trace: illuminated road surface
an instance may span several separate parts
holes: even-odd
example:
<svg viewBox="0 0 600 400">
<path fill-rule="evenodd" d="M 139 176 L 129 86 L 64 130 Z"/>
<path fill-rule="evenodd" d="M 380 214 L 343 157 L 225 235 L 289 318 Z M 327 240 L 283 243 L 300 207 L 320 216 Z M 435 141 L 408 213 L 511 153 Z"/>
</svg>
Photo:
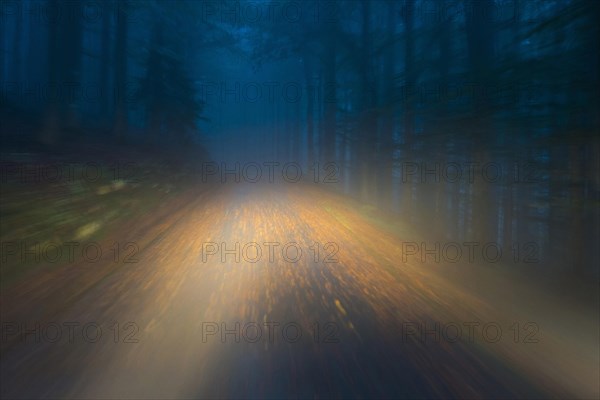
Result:
<svg viewBox="0 0 600 400">
<path fill-rule="evenodd" d="M 397 237 L 379 228 L 356 211 L 357 203 L 314 187 L 292 184 L 282 187 L 236 184 L 190 200 L 184 197 L 111 237 L 103 244 L 135 242 L 139 248 L 122 249 L 116 264 L 113 252 L 105 250 L 102 261 L 51 269 L 3 292 L 2 397 L 147 398 L 242 397 L 246 398 L 419 397 L 500 398 L 598 396 L 598 348 L 593 339 L 598 324 L 584 325 L 595 319 L 569 309 L 540 313 L 552 306 L 533 304 L 546 299 L 527 292 L 532 304 L 521 304 L 519 288 L 505 288 L 503 298 L 485 297 L 486 290 L 469 290 L 439 274 L 439 267 L 403 262 L 401 243 L 414 237 Z M 6 329 L 15 322 L 33 330 L 36 323 L 41 323 L 39 344 L 32 333 L 18 340 Z M 524 343 L 526 322 L 535 320 L 539 329 L 531 343 Z M 491 343 L 498 334 L 491 327 L 484 338 L 481 329 L 487 322 L 499 325 L 503 331 L 497 343 Z M 235 254 L 227 254 L 224 263 L 222 243 L 230 250 L 240 245 L 240 263 L 235 263 Z M 98 324 L 103 335 L 94 342 L 98 329 L 89 324 L 86 339 L 81 328 L 88 323 Z M 263 257 L 255 264 L 256 247 L 243 246 L 257 242 Z M 517 320 L 521 325 L 517 344 L 511 326 Z M 480 288 L 490 283 L 500 285 L 504 281 L 482 279 Z M 123 258 L 133 252 L 135 263 L 122 263 Z M 59 325 L 62 337 L 51 344 L 58 331 L 52 323 Z M 459 326 L 462 337 L 455 340 Z"/>
</svg>

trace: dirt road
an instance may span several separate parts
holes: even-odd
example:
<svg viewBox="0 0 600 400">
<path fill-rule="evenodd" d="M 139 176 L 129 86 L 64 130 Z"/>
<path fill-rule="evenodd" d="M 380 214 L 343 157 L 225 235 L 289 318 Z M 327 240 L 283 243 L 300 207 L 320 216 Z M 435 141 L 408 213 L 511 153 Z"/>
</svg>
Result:
<svg viewBox="0 0 600 400">
<path fill-rule="evenodd" d="M 440 275 L 434 265 L 430 268 L 403 257 L 401 242 L 415 239 L 407 229 L 405 238 L 382 229 L 358 211 L 356 202 L 313 186 L 297 185 L 277 186 L 242 184 L 225 186 L 208 194 L 162 207 L 150 222 L 137 221 L 100 245 L 109 247 L 112 240 L 120 245 L 119 252 L 105 251 L 100 262 L 75 263 L 26 279 L 2 292 L 2 396 L 11 398 L 56 397 L 89 398 L 241 398 L 424 397 L 499 398 L 596 396 L 597 354 L 590 354 L 586 335 L 573 344 L 555 326 L 541 325 L 537 332 L 520 313 L 517 295 L 501 306 L 484 296 L 467 290 Z"/>
</svg>

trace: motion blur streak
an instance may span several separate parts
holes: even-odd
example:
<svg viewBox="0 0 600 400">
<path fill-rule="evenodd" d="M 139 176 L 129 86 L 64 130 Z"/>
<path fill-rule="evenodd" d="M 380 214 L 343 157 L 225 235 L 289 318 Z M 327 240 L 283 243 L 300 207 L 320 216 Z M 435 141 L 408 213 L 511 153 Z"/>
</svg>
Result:
<svg viewBox="0 0 600 400">
<path fill-rule="evenodd" d="M 458 266 L 453 270 L 434 263 L 400 262 L 402 237 L 415 238 L 416 231 L 392 232 L 360 212 L 361 204 L 311 185 L 233 185 L 225 185 L 209 195 L 184 194 L 177 204 L 165 204 L 169 213 L 145 217 L 156 222 L 121 233 L 123 238 L 134 237 L 140 245 L 139 262 L 116 269 L 106 265 L 60 267 L 2 292 L 2 321 L 55 321 L 93 321 L 106 327 L 111 321 L 136 321 L 138 343 L 113 343 L 112 338 L 96 343 L 80 342 L 56 344 L 21 341 L 2 341 L 2 395 L 9 397 L 139 398 L 240 397 L 341 397 L 554 397 L 597 397 L 598 354 L 592 309 L 570 307 L 538 288 L 519 284 L 499 266 L 488 268 Z M 273 263 L 264 253 L 259 262 L 235 261 L 232 253 L 223 264 L 219 253 L 202 259 L 203 245 L 208 242 L 225 243 L 230 251 L 236 243 L 295 242 L 302 249 L 330 242 L 338 244 L 337 262 L 323 263 L 324 251 L 316 263 L 313 253 L 303 253 L 298 262 L 286 262 L 276 249 Z M 503 328 L 503 336 L 494 344 L 477 332 L 470 342 L 465 334 L 457 342 L 405 333 L 409 322 L 426 322 L 431 331 L 437 323 L 495 323 Z M 277 328 L 273 340 L 235 342 L 235 334 L 206 336 L 206 322 L 234 331 L 235 324 L 270 322 L 299 324 L 304 335 L 297 341 L 283 340 Z M 509 328 L 516 321 L 537 321 L 537 343 L 516 343 Z M 314 339 L 314 322 L 335 323 L 337 343 L 324 343 Z M 392 221 L 399 227 L 405 227 L 402 221 Z"/>
</svg>

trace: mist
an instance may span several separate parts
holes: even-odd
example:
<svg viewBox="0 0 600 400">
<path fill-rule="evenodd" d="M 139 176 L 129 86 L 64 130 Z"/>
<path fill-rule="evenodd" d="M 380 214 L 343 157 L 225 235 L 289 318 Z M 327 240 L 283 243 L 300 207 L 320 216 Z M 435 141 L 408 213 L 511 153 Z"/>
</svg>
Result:
<svg viewBox="0 0 600 400">
<path fill-rule="evenodd" d="M 600 117 L 600 2 L 589 0 L 347 0 L 313 1 L 7 0 L 0 2 L 0 180 L 1 397 L 14 398 L 598 398 L 599 363 Z"/>
</svg>

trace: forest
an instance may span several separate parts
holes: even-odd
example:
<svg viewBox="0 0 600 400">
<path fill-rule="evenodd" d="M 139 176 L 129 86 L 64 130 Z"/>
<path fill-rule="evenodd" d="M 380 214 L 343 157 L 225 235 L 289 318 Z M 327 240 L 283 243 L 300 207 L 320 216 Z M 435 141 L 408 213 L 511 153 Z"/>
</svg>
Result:
<svg viewBox="0 0 600 400">
<path fill-rule="evenodd" d="M 498 209 L 487 221 L 472 221 L 461 228 L 457 221 L 441 222 L 440 232 L 459 228 L 465 232 L 452 232 L 464 238 L 468 231 L 510 242 L 515 234 L 536 239 L 545 254 L 554 234 L 574 241 L 562 256 L 574 253 L 597 226 L 598 214 L 585 205 L 597 201 L 598 176 L 599 42 L 597 33 L 600 8 L 596 1 L 521 1 L 517 0 L 244 2 L 236 1 L 33 1 L 4 1 L 2 5 L 2 139 L 4 143 L 100 142 L 125 144 L 127 148 L 146 146 L 185 148 L 192 143 L 207 150 L 216 162 L 289 160 L 306 166 L 334 164 L 343 190 L 378 206 L 406 213 L 412 217 L 432 209 L 415 205 L 457 197 L 465 187 L 459 184 L 435 185 L 436 192 L 424 184 L 409 189 L 402 170 L 416 167 L 416 176 L 440 163 L 458 162 L 461 175 L 467 175 L 468 161 L 500 169 L 502 184 L 484 185 L 491 179 L 477 179 L 475 187 L 483 196 L 468 196 L 435 210 L 441 216 L 456 215 L 474 207 Z M 558 212 L 565 197 L 574 198 L 580 218 L 569 218 L 566 228 Z M 561 265 L 582 270 L 594 260 L 560 259 Z M 528 184 L 506 186 L 518 176 Z M 553 222 L 541 227 L 539 219 Z"/>
<path fill-rule="evenodd" d="M 590 317 L 598 308 L 600 212 L 600 1 L 580 0 L 0 0 L 0 167 L 2 226 L 3 323 L 26 318 L 27 304 L 55 303 L 55 315 L 68 316 L 66 304 L 85 304 L 82 293 L 102 298 L 93 288 L 118 272 L 123 286 L 145 278 L 158 299 L 171 288 L 180 315 L 200 317 L 184 305 L 186 279 L 214 294 L 206 315 L 224 319 L 256 310 L 280 309 L 250 289 L 255 286 L 281 302 L 281 316 L 294 295 L 302 297 L 302 315 L 325 315 L 339 311 L 342 338 L 351 316 L 360 341 L 394 337 L 383 327 L 398 303 L 392 289 L 406 272 L 408 282 L 447 280 L 466 285 L 463 292 L 483 297 L 504 289 L 488 303 L 508 305 L 521 289 L 526 303 L 541 288 L 544 313 L 530 315 L 558 327 L 558 318 L 544 315 L 560 296 L 584 302 L 591 312 L 578 319 L 581 351 L 595 353 L 587 344 L 599 320 Z M 360 352 L 350 338 L 343 351 L 299 356 L 298 363 L 335 369 L 329 356 L 349 360 L 356 350 L 362 365 L 385 369 L 380 384 L 349 366 L 325 384 L 318 373 L 303 375 L 305 384 L 264 382 L 232 364 L 243 357 L 232 349 L 207 376 L 238 384 L 225 391 L 185 387 L 183 377 L 163 391 L 149 383 L 161 368 L 149 369 L 139 387 L 125 374 L 104 392 L 101 379 L 79 387 L 63 376 L 49 393 L 59 396 L 183 395 L 223 397 L 334 396 L 516 397 L 541 395 L 516 378 L 481 375 L 463 386 L 436 386 L 426 377 L 446 375 L 408 373 L 394 386 L 399 373 L 389 366 L 392 360 Z M 224 245 L 238 234 L 248 243 L 285 237 L 299 243 L 316 239 L 324 255 L 338 253 L 348 272 L 286 272 L 213 277 L 231 290 L 241 310 L 237 315 L 227 295 L 201 284 L 200 273 L 180 268 L 181 283 L 157 272 L 183 264 L 190 248 L 215 249 L 198 243 L 205 237 Z M 144 260 L 132 273 L 113 265 L 98 272 L 59 273 L 55 264 L 27 260 L 27 247 L 74 239 L 121 243 L 119 258 L 130 248 Z M 424 260 L 450 243 L 492 243 L 505 263 L 435 269 L 430 278 L 393 268 L 410 252 Z M 40 178 L 40 169 L 68 165 L 78 174 L 87 171 L 93 161 L 104 178 L 62 182 Z M 555 390 L 554 396 L 596 396 L 592 369 Z M 8 360 L 2 366 L 2 378 L 15 381 L 2 395 L 37 396 L 45 391 L 19 385 L 19 372 L 8 372 Z M 161 254 L 155 245 L 184 227 L 189 219 L 204 225 L 185 242 L 183 233 Z M 287 374 L 284 351 L 256 363 L 265 374 L 281 362 Z M 547 354 L 556 354 L 557 359 L 539 359 L 540 365 L 555 365 L 563 359 L 560 337 Z M 144 310 L 156 310 L 148 298 L 147 307 L 121 306 L 146 325 Z M 285 180 L 283 187 L 263 183 L 271 168 Z M 163 343 L 157 337 L 147 342 L 162 350 L 178 340 L 165 333 Z M 136 180 L 116 174 L 115 169 L 135 165 Z M 17 359 L 23 351 L 3 339 L 2 348 Z M 415 314 L 434 321 L 439 310 L 428 313 L 417 304 Z M 317 302 L 319 289 L 334 304 L 330 310 Z M 155 358 L 176 369 L 179 364 L 162 352 Z M 555 380 L 551 372 L 545 371 L 536 388 Z M 373 289 L 387 302 L 368 303 Z M 55 279 L 54 291 L 45 291 L 46 279 Z M 61 359 L 58 350 L 48 350 L 47 359 Z M 45 377 L 48 370 L 41 367 L 30 374 Z M 28 293 L 39 293 L 30 303 L 21 300 Z M 292 285 L 314 280 L 307 290 Z M 120 290 L 116 284 L 104 288 L 108 294 Z M 126 356 L 115 356 L 119 366 L 126 365 Z M 565 299 L 564 312 L 576 304 Z M 22 184 L 34 174 L 35 185 Z"/>
</svg>

